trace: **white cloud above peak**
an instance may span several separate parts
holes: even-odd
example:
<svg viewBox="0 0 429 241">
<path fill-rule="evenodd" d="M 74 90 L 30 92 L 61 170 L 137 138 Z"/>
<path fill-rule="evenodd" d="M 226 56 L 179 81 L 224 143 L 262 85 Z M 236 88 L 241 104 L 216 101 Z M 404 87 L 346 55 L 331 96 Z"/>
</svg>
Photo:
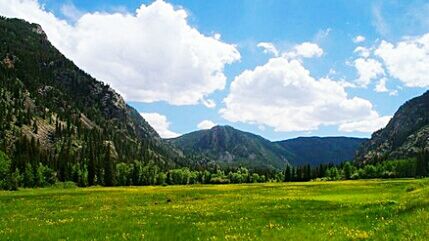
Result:
<svg viewBox="0 0 429 241">
<path fill-rule="evenodd" d="M 170 125 L 170 122 L 168 122 L 167 117 L 158 113 L 153 112 L 155 113 L 140 113 L 143 118 L 153 127 L 162 138 L 174 138 L 179 136 L 181 135 L 169 129 Z"/>
<path fill-rule="evenodd" d="M 354 61 L 354 65 L 358 73 L 358 78 L 356 81 L 360 86 L 365 87 L 369 85 L 373 79 L 384 76 L 385 72 L 381 63 L 378 61 L 374 59 L 359 58 Z"/>
<path fill-rule="evenodd" d="M 62 10 L 78 18 L 73 25 L 61 20 L 51 13 L 47 11 L 36 0 L 9 0 L 0 2 L 0 14 L 5 16 L 23 18 L 28 21 L 40 23 L 51 42 L 56 47 L 80 67 L 98 79 L 108 83 L 124 96 L 126 100 L 148 102 L 165 101 L 174 105 L 192 105 L 202 103 L 205 98 L 215 91 L 224 89 L 226 82 L 226 77 L 223 71 L 225 66 L 241 59 L 240 54 L 235 45 L 222 42 L 218 36 L 206 36 L 188 24 L 186 11 L 161 0 L 156 1 L 149 5 L 141 5 L 134 14 L 128 13 L 104 13 L 98 12 L 81 14 L 71 7 Z"/>
<path fill-rule="evenodd" d="M 392 116 L 381 116 L 375 115 L 373 117 L 358 121 L 345 123 L 340 125 L 338 130 L 345 132 L 356 132 L 371 133 L 385 127 L 390 120 Z"/>
<path fill-rule="evenodd" d="M 383 40 L 375 51 L 375 55 L 382 59 L 390 75 L 404 83 L 405 86 L 410 87 L 419 87 L 424 88 L 429 86 L 429 32 L 427 34 L 417 37 L 404 40 L 394 44 Z"/>
<path fill-rule="evenodd" d="M 208 120 L 204 120 L 200 122 L 197 126 L 198 129 L 210 129 L 215 126 L 216 126 L 216 123 L 212 122 L 214 121 Z"/>
<path fill-rule="evenodd" d="M 226 119 L 232 122 L 241 122 L 272 127 L 276 131 L 309 131 L 318 129 L 322 125 L 335 125 L 365 120 L 378 115 L 369 101 L 358 97 L 348 97 L 342 84 L 327 78 L 316 80 L 299 60 L 282 57 L 269 59 L 266 64 L 259 66 L 252 70 L 246 70 L 236 77 L 231 85 L 229 94 L 224 100 L 225 106 L 219 113 Z"/>
<path fill-rule="evenodd" d="M 375 87 L 374 91 L 380 93 L 387 92 L 389 91 L 386 86 L 386 80 L 387 82 L 386 78 L 382 78 L 382 80 L 381 78 Z"/>
</svg>

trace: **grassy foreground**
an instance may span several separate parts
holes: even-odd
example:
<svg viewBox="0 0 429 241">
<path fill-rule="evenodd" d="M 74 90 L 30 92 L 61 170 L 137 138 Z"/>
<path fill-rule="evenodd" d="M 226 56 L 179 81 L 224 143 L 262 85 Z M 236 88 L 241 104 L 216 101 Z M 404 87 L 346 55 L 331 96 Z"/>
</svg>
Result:
<svg viewBox="0 0 429 241">
<path fill-rule="evenodd" d="M 324 182 L 235 185 L 196 185 L 192 186 L 89 188 L 57 189 L 29 189 L 16 192 L 0 192 L 0 240 L 361 240 L 429 240 L 429 180 L 404 180 L 379 180 Z"/>
</svg>

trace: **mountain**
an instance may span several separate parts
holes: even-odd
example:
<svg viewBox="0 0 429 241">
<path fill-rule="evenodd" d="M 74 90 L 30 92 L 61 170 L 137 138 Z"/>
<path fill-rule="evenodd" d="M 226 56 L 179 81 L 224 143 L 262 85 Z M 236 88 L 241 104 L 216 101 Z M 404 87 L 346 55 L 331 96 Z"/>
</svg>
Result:
<svg viewBox="0 0 429 241">
<path fill-rule="evenodd" d="M 314 165 L 340 162 L 353 159 L 357 150 L 366 139 L 362 138 L 336 137 L 301 137 L 284 141 L 272 142 L 261 137 L 250 133 L 241 131 L 228 126 L 216 126 L 211 129 L 192 132 L 176 138 L 167 140 L 172 144 L 182 151 L 186 155 L 193 157 L 194 160 L 205 159 L 221 165 L 230 167 L 243 165 L 252 168 L 267 168 L 282 169 L 287 163 L 297 166 L 309 164 Z"/>
<path fill-rule="evenodd" d="M 294 158 L 290 160 L 291 164 L 296 165 L 310 164 L 312 166 L 321 164 L 332 163 L 337 164 L 347 160 L 353 160 L 360 145 L 368 139 L 363 138 L 341 137 L 300 137 L 292 139 L 277 142 L 275 142 L 293 154 Z"/>
<path fill-rule="evenodd" d="M 95 79 L 80 69 L 51 45 L 40 25 L 27 23 L 23 20 L 0 18 L 0 149 L 4 151 L 14 160 L 13 166 L 22 170 L 29 164 L 36 165 L 40 162 L 58 171 L 61 180 L 66 180 L 71 174 L 72 165 L 81 167 L 86 166 L 91 175 L 97 175 L 91 172 L 102 172 L 103 158 L 106 154 L 106 145 L 115 162 L 146 161 L 153 161 L 162 166 L 175 166 L 174 160 L 178 158 L 178 152 L 159 137 L 155 130 L 144 120 L 136 110 L 126 104 L 122 97 L 107 85 Z"/>
<path fill-rule="evenodd" d="M 429 148 L 429 91 L 408 101 L 400 107 L 389 122 L 386 127 L 373 133 L 371 139 L 363 144 L 356 157 L 358 161 L 363 163 L 375 161 L 382 159 L 410 157 L 414 156 L 423 148 Z"/>
<path fill-rule="evenodd" d="M 214 161 L 224 167 L 232 167 L 245 166 L 251 168 L 283 169 L 288 162 L 287 159 L 293 155 L 289 153 L 280 146 L 265 139 L 257 135 L 235 129 L 229 126 L 216 126 L 210 129 L 192 132 L 167 141 L 182 150 L 184 154 L 191 156 L 195 156 Z"/>
</svg>

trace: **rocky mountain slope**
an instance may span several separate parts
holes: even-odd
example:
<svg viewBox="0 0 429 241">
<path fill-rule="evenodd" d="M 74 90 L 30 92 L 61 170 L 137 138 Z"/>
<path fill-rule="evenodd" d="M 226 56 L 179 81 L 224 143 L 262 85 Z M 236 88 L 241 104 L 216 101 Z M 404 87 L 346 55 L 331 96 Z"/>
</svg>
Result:
<svg viewBox="0 0 429 241">
<path fill-rule="evenodd" d="M 363 144 L 357 155 L 357 160 L 364 163 L 388 159 L 389 158 L 399 158 L 415 156 L 422 148 L 429 148 L 429 91 L 408 101 L 400 107 L 389 122 L 386 127 L 372 134 L 371 139 Z"/>
<path fill-rule="evenodd" d="M 115 162 L 127 162 L 135 160 L 156 162 L 161 166 L 175 166 L 173 159 L 177 159 L 177 152 L 162 140 L 156 132 L 140 115 L 137 111 L 126 104 L 122 97 L 107 85 L 96 80 L 81 70 L 51 45 L 40 26 L 16 19 L 0 18 L 0 149 L 6 152 L 14 161 L 14 167 L 24 169 L 27 163 L 35 165 L 40 162 L 60 172 L 60 179 L 66 180 L 71 165 L 87 166 L 95 169 L 102 164 L 105 146 L 109 144 Z"/>
</svg>

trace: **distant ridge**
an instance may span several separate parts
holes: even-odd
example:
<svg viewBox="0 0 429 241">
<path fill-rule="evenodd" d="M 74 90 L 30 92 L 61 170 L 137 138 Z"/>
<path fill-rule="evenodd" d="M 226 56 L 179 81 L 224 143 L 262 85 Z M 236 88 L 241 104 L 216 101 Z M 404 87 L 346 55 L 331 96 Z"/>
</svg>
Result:
<svg viewBox="0 0 429 241">
<path fill-rule="evenodd" d="M 338 164 L 347 160 L 353 160 L 358 148 L 362 145 L 362 143 L 368 140 L 367 138 L 339 137 L 299 137 L 297 138 L 276 142 L 284 148 L 294 154 L 294 159 L 290 160 L 291 164 L 296 165 L 309 164 L 313 166 L 316 165 L 329 163 Z"/>
<path fill-rule="evenodd" d="M 195 131 L 173 139 L 167 140 L 179 149 L 185 154 L 203 157 L 223 166 L 239 166 L 241 165 L 252 168 L 271 168 L 280 169 L 284 168 L 286 164 L 297 165 L 318 165 L 322 163 L 333 163 L 337 164 L 346 160 L 352 160 L 355 155 L 358 148 L 367 139 L 363 138 L 335 137 L 301 137 L 285 141 L 272 142 L 260 136 L 250 133 L 238 130 L 229 126 L 216 126 L 208 130 Z"/>
</svg>

